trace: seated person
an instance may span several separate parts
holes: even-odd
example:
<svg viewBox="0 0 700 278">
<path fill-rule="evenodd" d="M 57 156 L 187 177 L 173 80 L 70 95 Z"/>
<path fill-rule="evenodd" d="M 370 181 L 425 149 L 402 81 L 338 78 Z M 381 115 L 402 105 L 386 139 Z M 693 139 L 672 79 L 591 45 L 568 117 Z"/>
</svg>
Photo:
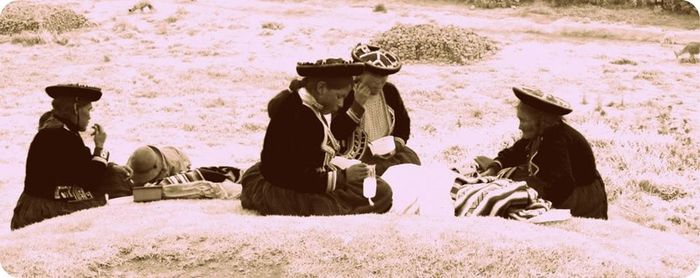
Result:
<svg viewBox="0 0 700 278">
<path fill-rule="evenodd" d="M 366 67 L 362 74 L 356 78 L 356 84 L 353 91 L 345 98 L 343 107 L 334 114 L 331 124 L 331 128 L 335 137 L 341 140 L 341 146 L 345 157 L 356 159 L 368 164 L 375 164 L 378 176 L 382 174 L 389 167 L 397 164 L 410 163 L 420 165 L 420 160 L 417 154 L 406 145 L 410 135 L 410 119 L 398 90 L 392 83 L 387 82 L 388 75 L 398 72 L 401 67 L 401 62 L 395 54 L 371 45 L 358 44 L 352 51 L 353 61 L 365 63 Z M 387 154 L 373 154 L 369 146 L 370 142 L 386 136 L 392 136 L 395 150 Z"/>
<path fill-rule="evenodd" d="M 78 132 L 86 131 L 90 118 L 92 107 L 91 103 L 100 99 L 102 95 L 101 88 L 70 84 L 50 86 L 45 89 L 47 94 L 53 98 L 51 111 L 43 114 L 40 120 L 39 129 L 29 148 L 27 159 L 24 189 L 17 202 L 11 222 L 11 229 L 15 230 L 40 221 L 84 209 L 106 205 L 105 194 L 111 191 L 111 185 L 105 181 L 118 176 L 119 181 L 129 180 L 131 169 L 108 162 L 108 153 L 103 149 L 107 136 L 102 126 L 95 124 L 93 133 L 95 146 L 94 153 L 86 146 Z"/>
<path fill-rule="evenodd" d="M 271 119 L 267 129 L 261 154 L 261 161 L 250 168 L 243 174 L 241 200 L 243 208 L 255 210 L 264 215 L 337 215 L 367 213 L 383 213 L 391 208 L 391 190 L 383 180 L 377 179 L 376 195 L 372 206 L 363 195 L 363 180 L 370 174 L 367 165 L 360 163 L 341 169 L 330 161 L 339 154 L 340 144 L 333 135 L 324 116 L 338 110 L 352 87 L 352 76 L 359 74 L 364 70 L 364 65 L 359 63 L 349 63 L 341 59 L 326 59 L 312 63 L 301 63 L 297 65 L 297 72 L 304 79 L 292 81 L 289 88 L 276 96 L 268 106 Z"/>
<path fill-rule="evenodd" d="M 514 145 L 499 152 L 494 160 L 481 156 L 476 159 L 483 171 L 481 175 L 490 176 L 494 175 L 515 180 L 526 181 L 528 186 L 534 188 L 542 198 L 551 202 L 554 208 L 570 209 L 573 216 L 607 219 L 607 197 L 603 181 L 596 167 L 595 158 L 589 143 L 582 134 L 564 122 L 562 116 L 572 112 L 568 103 L 550 94 L 546 94 L 536 89 L 524 88 L 513 88 L 515 95 L 520 101 L 517 107 L 517 115 L 522 136 Z"/>
</svg>

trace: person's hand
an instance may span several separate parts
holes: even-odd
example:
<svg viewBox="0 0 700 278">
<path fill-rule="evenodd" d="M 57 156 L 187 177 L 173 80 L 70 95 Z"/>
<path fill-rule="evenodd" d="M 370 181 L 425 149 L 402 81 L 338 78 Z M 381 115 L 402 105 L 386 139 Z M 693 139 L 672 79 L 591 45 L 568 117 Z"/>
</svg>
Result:
<svg viewBox="0 0 700 278">
<path fill-rule="evenodd" d="M 125 165 L 124 166 L 115 164 L 110 164 L 111 170 L 112 171 L 124 181 L 130 179 L 133 174 L 133 170 L 129 167 Z"/>
<path fill-rule="evenodd" d="M 107 137 L 107 135 L 103 128 L 98 124 L 94 124 L 93 127 L 94 132 L 92 133 L 96 149 L 97 148 L 103 148 Z"/>
<path fill-rule="evenodd" d="M 397 151 L 403 149 L 405 147 L 405 143 L 403 139 L 395 136 L 394 138 L 395 146 L 395 150 Z"/>
<path fill-rule="evenodd" d="M 484 171 L 484 170 L 488 170 L 488 168 L 494 161 L 495 160 L 485 156 L 478 156 L 473 160 L 477 163 L 478 167 L 477 170 Z"/>
<path fill-rule="evenodd" d="M 396 153 L 396 149 L 395 149 L 390 152 L 386 154 L 382 155 L 377 155 L 377 157 L 378 157 L 385 160 L 390 158 L 394 156 Z"/>
<path fill-rule="evenodd" d="M 363 180 L 367 177 L 369 173 L 368 169 L 366 165 L 362 163 L 358 164 L 356 164 L 351 166 L 345 170 L 346 172 L 346 177 L 347 183 L 352 184 L 362 184 Z"/>
<path fill-rule="evenodd" d="M 371 92 L 370 88 L 363 82 L 359 82 L 355 84 L 353 89 L 354 93 L 354 97 L 355 101 L 359 103 L 360 105 L 364 105 L 369 97 Z"/>
<path fill-rule="evenodd" d="M 479 173 L 479 176 L 495 176 L 498 172 L 496 168 L 495 167 L 491 167 L 486 170 L 482 172 Z"/>
</svg>

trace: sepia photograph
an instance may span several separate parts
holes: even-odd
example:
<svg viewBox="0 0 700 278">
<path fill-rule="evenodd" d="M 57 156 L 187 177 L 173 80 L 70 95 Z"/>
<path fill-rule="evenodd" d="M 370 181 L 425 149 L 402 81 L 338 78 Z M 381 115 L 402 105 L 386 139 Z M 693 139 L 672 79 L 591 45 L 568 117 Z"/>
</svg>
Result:
<svg viewBox="0 0 700 278">
<path fill-rule="evenodd" d="M 0 277 L 700 277 L 700 0 L 293 0 L 0 0 Z"/>
</svg>

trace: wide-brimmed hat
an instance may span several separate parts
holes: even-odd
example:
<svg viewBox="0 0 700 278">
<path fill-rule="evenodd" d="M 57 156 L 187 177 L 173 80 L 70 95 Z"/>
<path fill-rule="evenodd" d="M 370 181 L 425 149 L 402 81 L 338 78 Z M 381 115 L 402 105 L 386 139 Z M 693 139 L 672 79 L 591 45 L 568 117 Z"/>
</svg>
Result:
<svg viewBox="0 0 700 278">
<path fill-rule="evenodd" d="M 129 158 L 126 164 L 133 170 L 132 180 L 135 186 L 141 186 L 146 183 L 151 182 L 156 179 L 163 169 L 164 165 L 164 158 L 161 152 L 156 147 L 149 145 L 137 148 Z"/>
<path fill-rule="evenodd" d="M 397 55 L 391 52 L 374 45 L 363 44 L 359 44 L 351 50 L 352 61 L 365 63 L 367 71 L 382 75 L 389 75 L 398 72 L 401 68 L 402 64 Z"/>
<path fill-rule="evenodd" d="M 102 95 L 101 88 L 78 84 L 60 84 L 51 86 L 45 88 L 46 93 L 52 98 L 65 97 L 75 98 L 76 100 L 93 102 L 99 100 Z"/>
<path fill-rule="evenodd" d="M 309 62 L 301 62 L 297 64 L 296 69 L 297 73 L 301 76 L 308 77 L 349 77 L 361 74 L 364 70 L 364 64 L 349 62 L 340 58 L 331 58 L 319 60 L 313 63 Z"/>
<path fill-rule="evenodd" d="M 572 109 L 569 103 L 562 99 L 551 94 L 545 93 L 537 89 L 522 87 L 512 87 L 513 91 L 517 98 L 521 100 L 524 103 L 542 111 L 558 115 L 565 115 L 571 113 Z"/>
</svg>

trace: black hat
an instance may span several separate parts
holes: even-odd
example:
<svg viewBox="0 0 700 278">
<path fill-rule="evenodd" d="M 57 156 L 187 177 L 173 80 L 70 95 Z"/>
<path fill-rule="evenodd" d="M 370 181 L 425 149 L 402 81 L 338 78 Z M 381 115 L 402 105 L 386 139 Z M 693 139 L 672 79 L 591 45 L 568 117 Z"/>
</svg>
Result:
<svg viewBox="0 0 700 278">
<path fill-rule="evenodd" d="M 402 64 L 398 56 L 391 52 L 376 46 L 365 44 L 359 44 L 351 50 L 351 55 L 354 62 L 363 62 L 367 66 L 366 70 L 381 75 L 389 75 L 398 72 L 401 68 Z"/>
<path fill-rule="evenodd" d="M 362 73 L 364 69 L 364 64 L 360 63 L 352 63 L 339 58 L 330 58 L 316 61 L 315 63 L 297 63 L 296 70 L 300 76 L 309 77 L 349 77 L 358 75 Z"/>
<path fill-rule="evenodd" d="M 571 113 L 572 111 L 570 104 L 562 99 L 551 94 L 543 93 L 542 91 L 535 89 L 523 87 L 512 87 L 513 91 L 518 99 L 519 99 L 524 103 L 540 110 L 558 115 L 565 115 Z"/>
<path fill-rule="evenodd" d="M 99 100 L 102 95 L 101 88 L 77 84 L 57 84 L 59 85 L 48 86 L 45 90 L 48 95 L 53 98 L 62 97 L 67 97 L 76 98 L 77 100 L 93 102 Z"/>
</svg>

